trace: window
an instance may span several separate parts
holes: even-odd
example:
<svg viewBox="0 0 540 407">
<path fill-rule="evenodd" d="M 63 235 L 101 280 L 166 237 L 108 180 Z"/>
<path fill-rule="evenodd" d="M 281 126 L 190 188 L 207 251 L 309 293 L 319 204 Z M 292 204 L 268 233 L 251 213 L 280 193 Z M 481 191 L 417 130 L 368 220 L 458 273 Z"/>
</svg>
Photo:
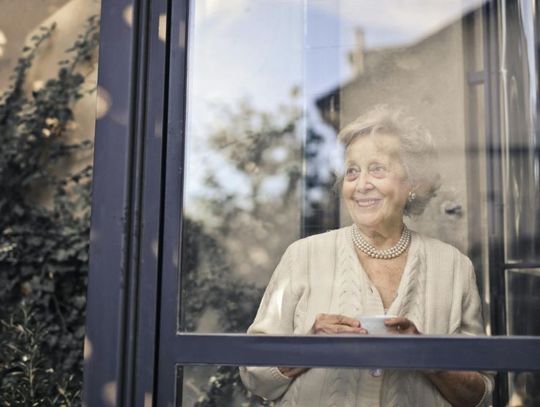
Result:
<svg viewBox="0 0 540 407">
<path fill-rule="evenodd" d="M 156 342 L 158 357 L 154 379 L 157 404 L 190 403 L 216 374 L 238 385 L 237 370 L 230 366 L 316 366 L 320 367 L 484 369 L 507 371 L 531 371 L 535 369 L 537 338 L 515 336 L 536 334 L 530 318 L 537 308 L 534 295 L 538 267 L 538 160 L 536 120 L 536 18 L 530 2 L 489 1 L 413 3 L 396 7 L 396 2 L 239 0 L 224 5 L 211 1 L 171 2 L 167 66 L 165 118 L 167 138 L 163 142 L 164 192 L 155 212 L 163 209 L 156 253 L 158 277 L 140 270 L 155 286 L 138 281 L 141 297 L 133 293 L 130 300 L 140 305 L 136 311 L 150 315 L 148 298 L 159 301 Z M 441 187 L 421 217 L 405 220 L 410 229 L 451 244 L 472 259 L 483 304 L 485 328 L 491 335 L 512 335 L 502 338 L 442 336 L 352 338 L 344 336 L 323 337 L 316 335 L 244 335 L 271 275 L 288 245 L 301 238 L 352 224 L 338 188 L 345 164 L 336 133 L 359 115 L 380 104 L 403 109 L 429 130 L 438 146 Z M 497 381 L 496 403 L 503 406 L 521 382 L 501 373 Z M 142 250 L 149 250 L 154 242 L 143 233 Z M 145 156 L 145 165 L 155 165 L 157 154 Z M 153 205 L 148 193 L 143 191 L 144 202 Z M 202 365 L 206 368 L 178 368 Z"/>
</svg>

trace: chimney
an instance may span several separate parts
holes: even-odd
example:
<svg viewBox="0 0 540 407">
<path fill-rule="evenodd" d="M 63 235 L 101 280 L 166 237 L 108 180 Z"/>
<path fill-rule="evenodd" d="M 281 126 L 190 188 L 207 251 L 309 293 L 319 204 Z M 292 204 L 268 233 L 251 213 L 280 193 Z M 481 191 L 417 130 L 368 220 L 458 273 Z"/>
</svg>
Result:
<svg viewBox="0 0 540 407">
<path fill-rule="evenodd" d="M 363 30 L 360 28 L 355 29 L 355 47 L 350 51 L 348 55 L 351 66 L 352 71 L 354 76 L 358 76 L 364 73 L 365 66 L 364 65 L 364 50 L 365 42 Z"/>
</svg>

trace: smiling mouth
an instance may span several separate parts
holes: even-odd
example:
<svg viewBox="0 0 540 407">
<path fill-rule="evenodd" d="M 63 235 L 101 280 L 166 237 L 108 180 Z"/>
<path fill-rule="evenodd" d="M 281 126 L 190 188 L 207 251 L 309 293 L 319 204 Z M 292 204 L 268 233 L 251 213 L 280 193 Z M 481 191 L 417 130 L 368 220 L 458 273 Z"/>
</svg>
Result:
<svg viewBox="0 0 540 407">
<path fill-rule="evenodd" d="M 382 200 L 380 199 L 358 199 L 354 201 L 358 204 L 357 205 L 363 208 L 371 207 L 376 205 L 377 204 Z"/>
</svg>

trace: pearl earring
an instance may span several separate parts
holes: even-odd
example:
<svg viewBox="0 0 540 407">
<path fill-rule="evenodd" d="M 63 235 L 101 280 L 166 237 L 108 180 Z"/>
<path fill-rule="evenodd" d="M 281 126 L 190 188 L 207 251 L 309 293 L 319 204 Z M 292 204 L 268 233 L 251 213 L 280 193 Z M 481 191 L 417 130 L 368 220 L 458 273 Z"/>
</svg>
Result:
<svg viewBox="0 0 540 407">
<path fill-rule="evenodd" d="M 416 198 L 416 193 L 411 191 L 408 196 L 408 201 L 411 202 L 415 200 Z"/>
</svg>

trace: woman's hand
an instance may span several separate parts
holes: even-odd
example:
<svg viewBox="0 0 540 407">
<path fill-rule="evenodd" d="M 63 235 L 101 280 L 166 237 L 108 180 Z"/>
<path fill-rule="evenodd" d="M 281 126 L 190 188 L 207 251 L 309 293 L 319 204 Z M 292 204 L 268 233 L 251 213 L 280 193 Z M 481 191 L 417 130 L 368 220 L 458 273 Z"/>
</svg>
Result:
<svg viewBox="0 0 540 407">
<path fill-rule="evenodd" d="M 453 406 L 467 407 L 468 406 L 477 406 L 483 398 L 487 385 L 481 374 L 477 372 L 461 371 L 436 371 L 432 372 L 425 372 L 426 377 L 430 380 L 448 402 Z"/>
<path fill-rule="evenodd" d="M 318 314 L 311 330 L 311 333 L 316 334 L 341 334 L 345 333 L 356 334 L 367 334 L 367 331 L 363 328 L 358 320 L 346 316 L 335 314 Z"/>
<path fill-rule="evenodd" d="M 386 326 L 395 329 L 396 333 L 401 334 L 408 334 L 412 335 L 414 334 L 419 335 L 421 334 L 418 330 L 414 323 L 408 319 L 404 317 L 392 317 L 394 318 L 389 318 L 384 321 Z"/>
<path fill-rule="evenodd" d="M 279 371 L 284 375 L 290 378 L 295 378 L 302 374 L 303 373 L 308 370 L 308 368 L 300 367 L 278 367 Z"/>
<path fill-rule="evenodd" d="M 339 334 L 343 333 L 360 334 L 367 334 L 366 330 L 362 328 L 360 322 L 355 319 L 341 315 L 333 314 L 318 314 L 312 327 L 310 333 L 315 334 Z M 284 375 L 290 378 L 295 378 L 308 370 L 308 368 L 296 367 L 278 367 L 279 371 Z"/>
</svg>

